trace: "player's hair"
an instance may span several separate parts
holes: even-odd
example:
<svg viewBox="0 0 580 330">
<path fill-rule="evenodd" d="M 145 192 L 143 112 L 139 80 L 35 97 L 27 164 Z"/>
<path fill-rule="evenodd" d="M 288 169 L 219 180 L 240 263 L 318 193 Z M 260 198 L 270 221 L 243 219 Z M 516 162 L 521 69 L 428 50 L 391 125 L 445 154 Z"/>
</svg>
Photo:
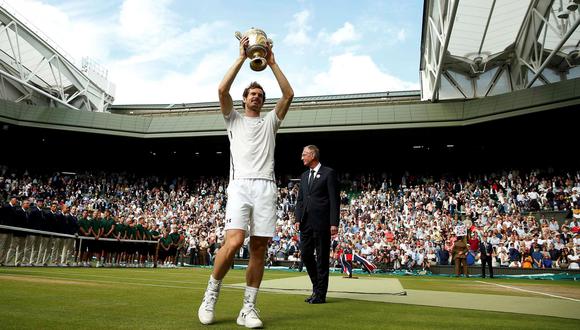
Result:
<svg viewBox="0 0 580 330">
<path fill-rule="evenodd" d="M 255 82 L 251 82 L 249 86 L 244 89 L 243 94 L 243 98 L 245 98 L 248 96 L 250 88 L 251 89 L 255 89 L 257 88 L 262 90 L 263 94 L 263 98 L 262 103 L 264 103 L 266 98 L 265 90 L 263 88 L 260 84 L 254 81 Z M 244 103 L 242 99 L 242 104 L 245 110 L 245 101 Z"/>
</svg>

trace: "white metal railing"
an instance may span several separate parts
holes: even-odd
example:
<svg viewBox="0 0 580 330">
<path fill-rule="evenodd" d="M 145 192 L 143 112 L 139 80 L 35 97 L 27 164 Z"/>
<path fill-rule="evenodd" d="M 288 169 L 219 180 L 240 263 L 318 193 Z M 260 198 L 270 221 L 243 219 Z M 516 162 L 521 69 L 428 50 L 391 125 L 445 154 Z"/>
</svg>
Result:
<svg viewBox="0 0 580 330">
<path fill-rule="evenodd" d="M 60 233 L 39 230 L 20 227 L 9 226 L 5 225 L 0 225 L 0 229 L 22 232 L 32 234 L 52 236 L 66 238 L 71 238 L 83 240 L 98 240 L 94 237 L 90 236 L 75 235 Z M 143 243 L 156 244 L 160 241 L 156 240 L 137 240 L 125 239 L 103 238 L 99 238 L 98 241 L 126 242 L 139 243 Z"/>
</svg>

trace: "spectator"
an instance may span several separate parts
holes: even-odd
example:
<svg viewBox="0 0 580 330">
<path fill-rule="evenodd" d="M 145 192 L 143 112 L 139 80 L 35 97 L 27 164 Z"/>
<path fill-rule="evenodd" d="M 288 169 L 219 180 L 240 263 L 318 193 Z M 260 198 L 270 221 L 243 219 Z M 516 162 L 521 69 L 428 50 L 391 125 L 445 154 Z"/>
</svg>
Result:
<svg viewBox="0 0 580 330">
<path fill-rule="evenodd" d="M 579 269 L 579 263 L 578 265 L 579 260 L 579 256 L 576 253 L 574 249 L 571 249 L 569 252 L 568 257 L 567 255 L 569 266 L 568 264 L 568 269 L 572 269 L 576 270 Z"/>
<path fill-rule="evenodd" d="M 543 260 L 542 262 L 543 256 L 538 246 L 536 246 L 533 248 L 533 253 L 532 251 L 531 256 L 533 260 L 533 268 L 542 268 Z"/>
<path fill-rule="evenodd" d="M 568 249 L 567 248 L 563 248 L 561 253 L 557 261 L 558 265 L 559 265 L 560 269 L 568 269 L 569 267 Z"/>
<path fill-rule="evenodd" d="M 533 268 L 533 260 L 531 256 L 527 253 L 524 253 L 522 258 L 521 265 L 522 265 L 521 267 L 525 269 L 529 269 Z"/>
</svg>

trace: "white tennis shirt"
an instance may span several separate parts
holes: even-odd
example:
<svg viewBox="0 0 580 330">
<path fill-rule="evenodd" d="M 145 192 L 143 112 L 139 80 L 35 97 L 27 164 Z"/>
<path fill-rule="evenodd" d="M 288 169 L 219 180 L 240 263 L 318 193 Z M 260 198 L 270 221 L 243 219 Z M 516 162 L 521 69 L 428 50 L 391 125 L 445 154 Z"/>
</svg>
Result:
<svg viewBox="0 0 580 330">
<path fill-rule="evenodd" d="M 224 116 L 230 144 L 230 180 L 241 179 L 260 179 L 275 180 L 274 165 L 275 135 L 282 122 L 278 118 L 274 109 L 261 118 L 259 117 L 245 117 L 233 109 L 228 116 Z"/>
</svg>

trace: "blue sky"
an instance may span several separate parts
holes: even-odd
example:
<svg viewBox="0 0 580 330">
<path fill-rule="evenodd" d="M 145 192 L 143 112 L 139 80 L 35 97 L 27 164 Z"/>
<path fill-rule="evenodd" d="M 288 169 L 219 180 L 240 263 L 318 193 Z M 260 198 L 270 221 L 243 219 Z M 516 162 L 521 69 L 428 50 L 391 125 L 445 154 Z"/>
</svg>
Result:
<svg viewBox="0 0 580 330">
<path fill-rule="evenodd" d="M 238 44 L 234 36 L 235 30 L 244 31 L 251 27 L 262 28 L 274 42 L 274 51 L 277 61 L 293 87 L 297 96 L 419 89 L 419 66 L 422 11 L 422 1 L 362 0 L 353 1 L 297 0 L 244 1 L 222 0 L 203 1 L 168 0 L 3 0 L 77 60 L 88 55 L 109 70 L 109 80 L 116 84 L 115 104 L 204 102 L 217 100 L 217 87 L 224 74 L 236 57 Z M 270 69 L 256 74 L 245 64 L 230 92 L 235 99 L 240 99 L 243 88 L 251 81 L 255 80 L 263 84 L 269 97 L 276 97 L 281 94 Z"/>
</svg>

